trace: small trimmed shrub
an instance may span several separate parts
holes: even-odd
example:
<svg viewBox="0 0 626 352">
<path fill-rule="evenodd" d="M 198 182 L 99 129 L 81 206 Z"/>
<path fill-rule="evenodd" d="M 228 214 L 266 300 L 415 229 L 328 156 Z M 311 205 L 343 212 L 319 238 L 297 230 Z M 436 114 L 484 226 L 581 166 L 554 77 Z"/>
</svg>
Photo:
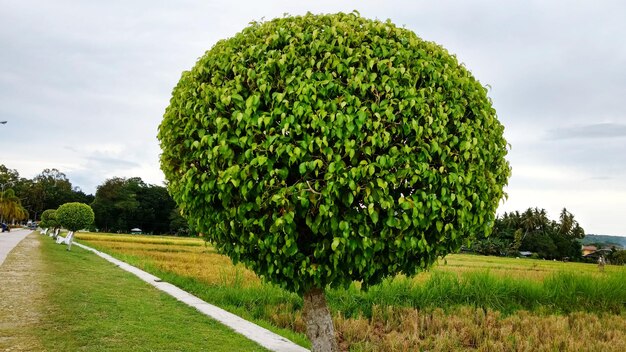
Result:
<svg viewBox="0 0 626 352">
<path fill-rule="evenodd" d="M 94 213 L 91 207 L 87 204 L 76 202 L 62 204 L 57 210 L 56 213 L 58 223 L 70 231 L 77 231 L 86 228 L 94 222 Z"/>
</svg>

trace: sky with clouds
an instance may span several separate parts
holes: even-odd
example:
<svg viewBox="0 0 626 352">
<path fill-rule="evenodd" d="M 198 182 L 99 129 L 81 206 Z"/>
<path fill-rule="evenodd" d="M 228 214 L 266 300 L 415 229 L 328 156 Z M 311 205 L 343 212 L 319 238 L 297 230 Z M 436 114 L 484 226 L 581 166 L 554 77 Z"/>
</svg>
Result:
<svg viewBox="0 0 626 352">
<path fill-rule="evenodd" d="M 529 207 L 545 208 L 553 219 L 564 206 L 573 213 L 588 233 L 626 235 L 626 9 L 626 2 L 614 0 L 592 1 L 559 0 L 513 1 L 416 0 L 412 1 L 236 1 L 164 1 L 158 0 L 66 1 L 0 0 L 0 120 L 9 122 L 0 126 L 0 162 L 31 179 L 45 168 L 58 168 L 87 193 L 94 193 L 97 186 L 111 176 L 140 177 L 149 183 L 161 184 L 164 178 L 157 161 L 160 151 L 156 135 L 165 107 L 182 71 L 192 68 L 198 58 L 220 39 L 230 37 L 254 20 L 270 19 L 288 14 L 351 12 L 356 9 L 364 17 L 391 21 L 416 32 L 421 38 L 441 44 L 458 57 L 489 90 L 500 120 L 506 127 L 505 135 L 512 147 L 508 158 L 514 171 L 507 188 L 509 196 L 498 211 L 524 210 Z"/>
</svg>

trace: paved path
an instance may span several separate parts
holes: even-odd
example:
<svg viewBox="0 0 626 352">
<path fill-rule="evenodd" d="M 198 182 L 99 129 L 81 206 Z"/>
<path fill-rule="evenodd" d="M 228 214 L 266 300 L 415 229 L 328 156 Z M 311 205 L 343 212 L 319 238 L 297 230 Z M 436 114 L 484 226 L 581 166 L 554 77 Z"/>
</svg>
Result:
<svg viewBox="0 0 626 352">
<path fill-rule="evenodd" d="M 29 234 L 33 231 L 32 230 L 26 229 L 13 229 L 9 232 L 0 232 L 0 264 L 1 266 L 8 254 L 11 250 Z"/>
<path fill-rule="evenodd" d="M 169 283 L 163 281 L 159 278 L 109 255 L 74 241 L 75 245 L 92 252 L 123 269 L 137 276 L 142 280 L 182 302 L 196 309 L 202 313 L 214 319 L 231 328 L 249 339 L 258 343 L 269 350 L 277 352 L 308 352 L 308 350 L 292 342 L 285 338 L 216 306 L 212 305 L 189 293 Z"/>
</svg>

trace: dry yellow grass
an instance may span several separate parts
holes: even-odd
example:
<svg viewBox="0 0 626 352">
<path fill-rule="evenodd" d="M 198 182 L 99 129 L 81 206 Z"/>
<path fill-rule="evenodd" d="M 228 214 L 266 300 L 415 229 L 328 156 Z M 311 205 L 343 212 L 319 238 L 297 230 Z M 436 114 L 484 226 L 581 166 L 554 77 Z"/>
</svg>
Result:
<svg viewBox="0 0 626 352">
<path fill-rule="evenodd" d="M 542 315 L 521 311 L 511 316 L 502 316 L 499 312 L 465 307 L 447 313 L 440 309 L 428 311 L 420 311 L 416 309 L 389 306 L 385 307 L 374 307 L 372 318 L 345 318 L 340 315 L 334 317 L 334 323 L 342 351 L 375 351 L 386 352 L 409 351 L 487 351 L 495 352 L 514 351 L 532 352 L 537 351 L 560 351 L 567 352 L 590 351 L 626 351 L 626 319 L 621 315 L 587 313 L 579 312 L 566 315 Z M 287 305 L 280 305 L 268 312 L 271 322 L 277 326 L 304 333 L 305 326 L 300 312 Z"/>
<path fill-rule="evenodd" d="M 343 350 L 358 351 L 494 351 L 626 351 L 626 326 L 624 317 L 618 315 L 581 313 L 575 313 L 564 316 L 549 315 L 543 316 L 522 311 L 505 318 L 496 312 L 472 308 L 462 308 L 450 313 L 445 313 L 439 309 L 429 312 L 421 312 L 411 308 L 377 307 L 371 319 L 344 319 L 340 317 L 335 318 L 335 324 L 339 333 Z"/>
<path fill-rule="evenodd" d="M 545 315 L 521 311 L 509 316 L 503 316 L 498 312 L 466 307 L 447 312 L 440 310 L 421 311 L 411 308 L 386 306 L 373 308 L 372 318 L 345 318 L 340 315 L 334 318 L 337 332 L 343 350 L 358 351 L 527 351 L 626 351 L 626 318 L 620 315 L 585 313 L 575 313 L 564 315 Z M 243 287 L 250 287 L 262 284 L 255 274 L 240 265 L 234 266 L 229 258 L 218 254 L 201 239 L 144 236 L 81 234 L 77 238 L 114 253 L 134 256 L 142 259 L 146 265 L 187 277 L 193 277 L 209 285 L 233 286 L 236 282 Z M 559 271 L 578 272 L 596 275 L 597 267 L 591 264 L 571 263 L 524 259 L 487 257 L 468 255 L 452 255 L 432 269 L 459 273 L 488 270 L 492 274 L 518 278 L 541 280 Z M 305 326 L 299 310 L 287 303 L 266 307 L 266 318 L 276 326 L 304 333 Z M 426 280 L 431 273 L 417 275 L 413 280 Z M 625 270 L 618 267 L 606 267 L 607 272 Z"/>
<path fill-rule="evenodd" d="M 177 274 L 196 277 L 209 284 L 220 284 L 224 275 L 243 275 L 247 285 L 255 285 L 261 283 L 255 274 L 239 265 L 234 268 L 229 258 L 217 254 L 212 246 L 200 238 L 156 236 L 81 233 L 76 238 L 125 254 L 139 256 L 147 260 L 150 264 L 162 269 L 171 271 Z M 488 270 L 492 275 L 517 278 L 542 280 L 557 272 L 569 272 L 586 273 L 594 275 L 599 274 L 595 265 L 580 263 L 566 263 L 557 261 L 491 257 L 472 255 L 457 254 L 447 256 L 445 260 L 441 260 L 430 271 L 446 271 L 458 274 L 475 271 L 483 271 Z M 431 275 L 428 271 L 415 276 L 413 280 L 423 282 Z M 618 267 L 608 266 L 604 269 L 608 272 L 624 270 Z"/>
<path fill-rule="evenodd" d="M 260 279 L 251 271 L 240 264 L 235 266 L 228 257 L 217 254 L 214 248 L 201 239 L 195 238 L 186 238 L 166 237 L 131 235 L 90 234 L 77 234 L 77 239 L 86 241 L 99 247 L 108 249 L 121 254 L 135 256 L 143 259 L 145 265 L 152 266 L 161 270 L 171 272 L 183 276 L 196 278 L 200 281 L 210 285 L 232 285 L 235 281 L 243 287 L 248 287 L 262 284 Z"/>
<path fill-rule="evenodd" d="M 89 241 L 104 242 L 138 243 L 144 244 L 149 243 L 182 246 L 205 246 L 205 241 L 199 238 L 198 238 L 163 236 L 153 236 L 131 235 L 120 234 L 98 233 L 77 233 L 77 238 Z"/>
</svg>

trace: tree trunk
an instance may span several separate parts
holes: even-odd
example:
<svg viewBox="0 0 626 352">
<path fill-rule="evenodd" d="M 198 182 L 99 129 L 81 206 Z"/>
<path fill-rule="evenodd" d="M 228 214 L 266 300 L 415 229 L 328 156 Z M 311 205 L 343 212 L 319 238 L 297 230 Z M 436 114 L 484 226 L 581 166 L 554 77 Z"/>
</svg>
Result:
<svg viewBox="0 0 626 352">
<path fill-rule="evenodd" d="M 325 298 L 324 289 L 314 288 L 305 293 L 304 298 L 303 317 L 306 324 L 306 333 L 312 344 L 311 352 L 338 352 L 339 350 L 335 336 L 333 322 Z"/>
</svg>

